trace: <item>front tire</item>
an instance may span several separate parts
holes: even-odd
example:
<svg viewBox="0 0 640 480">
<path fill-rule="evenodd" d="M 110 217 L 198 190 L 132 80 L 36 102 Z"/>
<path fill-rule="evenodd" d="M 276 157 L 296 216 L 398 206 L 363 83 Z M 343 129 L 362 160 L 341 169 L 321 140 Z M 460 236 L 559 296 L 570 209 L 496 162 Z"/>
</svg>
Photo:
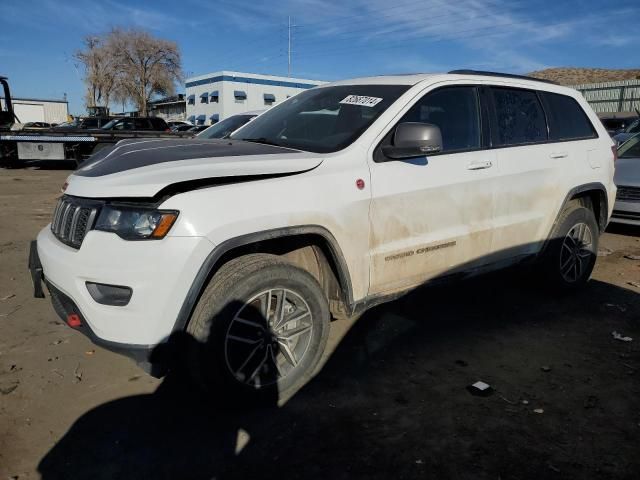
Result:
<svg viewBox="0 0 640 480">
<path fill-rule="evenodd" d="M 200 384 L 210 390 L 222 385 L 231 398 L 252 399 L 277 395 L 285 397 L 294 392 L 308 381 L 322 356 L 328 337 L 330 315 L 327 301 L 321 287 L 313 276 L 278 256 L 265 254 L 251 254 L 230 261 L 221 267 L 206 288 L 195 309 L 187 330 L 198 342 L 189 367 Z"/>
<path fill-rule="evenodd" d="M 593 210 L 587 205 L 578 201 L 571 201 L 563 211 L 554 229 L 542 259 L 542 271 L 544 278 L 555 286 L 565 290 L 577 288 L 585 284 L 588 280 L 593 270 L 596 261 L 600 231 Z"/>
</svg>

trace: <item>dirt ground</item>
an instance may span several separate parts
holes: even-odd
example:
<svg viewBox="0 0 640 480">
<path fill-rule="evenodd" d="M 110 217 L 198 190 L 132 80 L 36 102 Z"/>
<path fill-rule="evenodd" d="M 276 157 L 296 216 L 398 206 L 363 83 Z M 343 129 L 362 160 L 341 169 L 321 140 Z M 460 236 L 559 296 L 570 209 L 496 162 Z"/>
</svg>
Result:
<svg viewBox="0 0 640 480">
<path fill-rule="evenodd" d="M 640 229 L 617 228 L 603 235 L 594 277 L 583 291 L 563 297 L 534 287 L 522 272 L 506 272 L 448 286 L 427 288 L 369 312 L 352 325 L 334 323 L 333 351 L 322 371 L 287 403 L 243 410 L 224 408 L 219 401 L 224 391 L 205 399 L 177 374 L 161 380 L 148 377 L 129 360 L 95 346 L 59 321 L 48 300 L 33 299 L 27 267 L 27 244 L 49 220 L 54 202 L 69 169 L 0 170 L 0 479 L 152 479 L 290 478 L 579 479 L 640 479 L 640 288 L 629 283 L 640 282 L 640 260 L 624 257 L 640 255 Z M 472 396 L 465 388 L 479 379 L 490 384 L 495 391 L 488 397 Z M 613 338 L 614 331 L 633 339 L 627 342 Z"/>
</svg>

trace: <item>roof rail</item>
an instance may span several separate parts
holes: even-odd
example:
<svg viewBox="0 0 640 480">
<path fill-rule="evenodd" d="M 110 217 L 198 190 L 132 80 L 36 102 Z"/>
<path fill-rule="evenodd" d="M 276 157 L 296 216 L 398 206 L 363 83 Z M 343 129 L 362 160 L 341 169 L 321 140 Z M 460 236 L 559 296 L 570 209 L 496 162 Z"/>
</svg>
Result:
<svg viewBox="0 0 640 480">
<path fill-rule="evenodd" d="M 454 70 L 447 72 L 450 74 L 476 75 L 485 76 L 491 76 L 521 79 L 546 83 L 557 85 L 554 81 L 543 79 L 522 75 L 494 72 L 486 71 L 482 71 L 467 69 L 460 69 L 458 70 Z"/>
</svg>

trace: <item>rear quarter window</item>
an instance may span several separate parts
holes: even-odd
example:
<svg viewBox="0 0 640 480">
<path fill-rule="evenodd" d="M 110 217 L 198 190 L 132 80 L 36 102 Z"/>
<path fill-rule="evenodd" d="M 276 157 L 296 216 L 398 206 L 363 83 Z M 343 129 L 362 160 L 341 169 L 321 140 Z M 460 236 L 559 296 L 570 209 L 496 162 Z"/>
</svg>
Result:
<svg viewBox="0 0 640 480">
<path fill-rule="evenodd" d="M 597 137 L 597 134 L 591 122 L 582 108 L 574 98 L 564 95 L 546 92 L 539 92 L 546 113 L 549 126 L 549 139 L 552 141 L 561 141 L 591 138 Z"/>
<path fill-rule="evenodd" d="M 494 111 L 493 120 L 493 146 L 512 146 L 532 143 L 547 142 L 547 127 L 544 112 L 535 91 L 511 88 L 491 87 Z"/>
</svg>

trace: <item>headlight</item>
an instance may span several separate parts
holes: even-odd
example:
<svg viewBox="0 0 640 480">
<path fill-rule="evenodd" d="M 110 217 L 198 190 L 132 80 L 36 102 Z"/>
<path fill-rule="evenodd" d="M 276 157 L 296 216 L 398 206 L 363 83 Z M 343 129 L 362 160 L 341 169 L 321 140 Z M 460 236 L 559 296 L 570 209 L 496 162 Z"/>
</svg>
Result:
<svg viewBox="0 0 640 480">
<path fill-rule="evenodd" d="M 178 216 L 178 211 L 155 210 L 154 209 L 122 207 L 106 205 L 101 211 L 95 226 L 96 230 L 116 233 L 122 238 L 127 240 L 160 239 L 164 238 L 174 223 Z"/>
</svg>

